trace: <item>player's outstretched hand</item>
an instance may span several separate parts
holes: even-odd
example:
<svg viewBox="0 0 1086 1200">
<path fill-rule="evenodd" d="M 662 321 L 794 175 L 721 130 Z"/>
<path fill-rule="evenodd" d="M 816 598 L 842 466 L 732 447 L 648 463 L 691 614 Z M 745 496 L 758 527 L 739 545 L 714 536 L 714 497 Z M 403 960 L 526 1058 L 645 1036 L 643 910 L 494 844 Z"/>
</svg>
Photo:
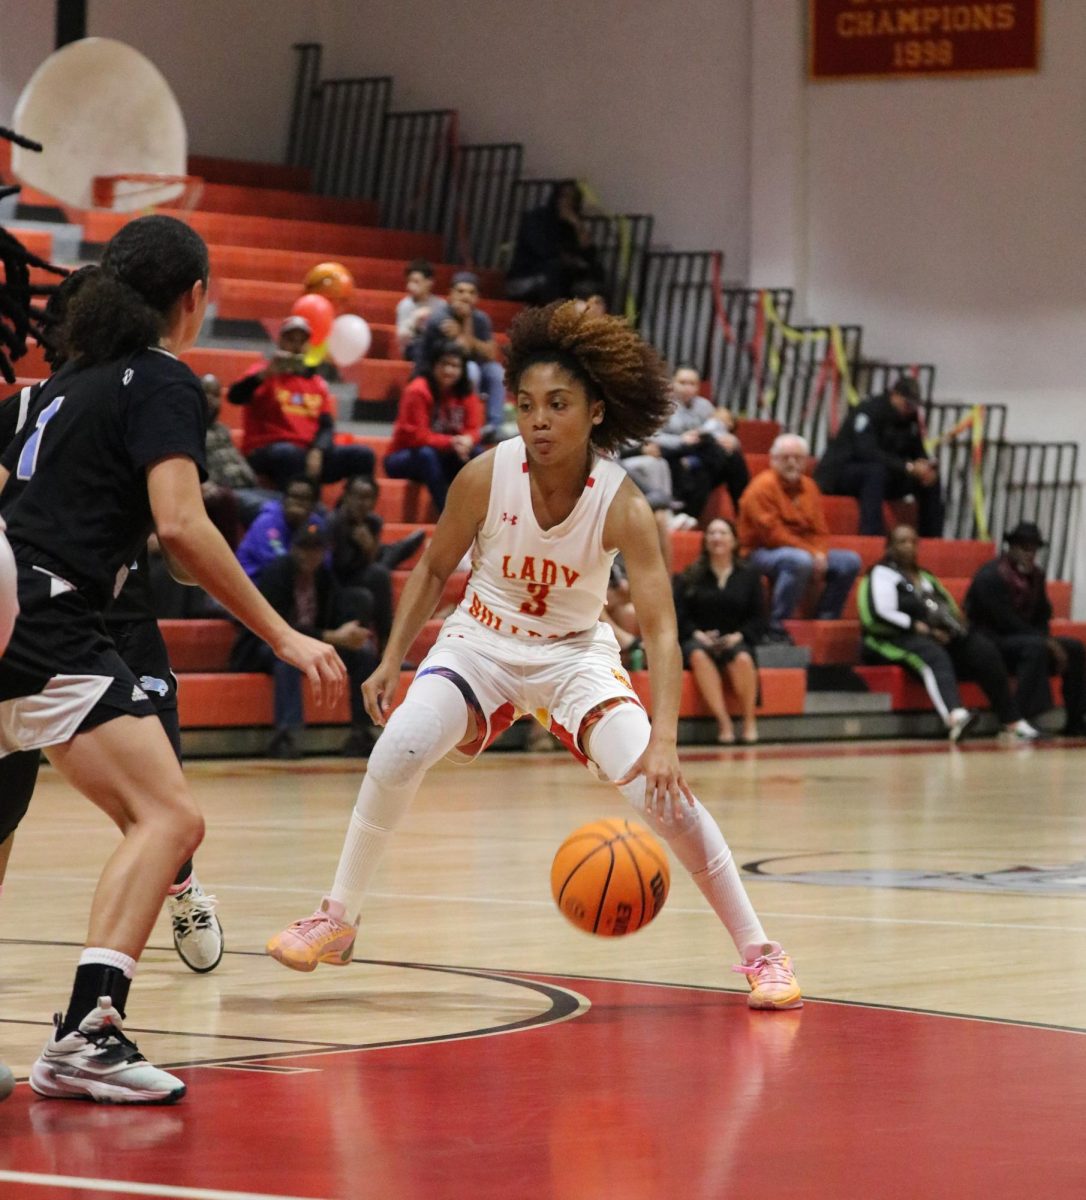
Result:
<svg viewBox="0 0 1086 1200">
<path fill-rule="evenodd" d="M 377 726 L 382 727 L 386 724 L 391 706 L 391 702 L 399 681 L 400 665 L 398 661 L 389 662 L 383 659 L 378 667 L 365 681 L 362 686 L 363 697 L 366 710 L 371 719 Z"/>
<path fill-rule="evenodd" d="M 278 646 L 273 647 L 278 657 L 304 673 L 311 684 L 315 701 L 319 704 L 335 705 L 343 693 L 346 682 L 346 668 L 333 646 L 292 629 Z"/>
<path fill-rule="evenodd" d="M 695 799 L 683 776 L 675 745 L 657 744 L 651 739 L 644 752 L 623 778 L 616 782 L 620 787 L 641 776 L 645 777 L 645 809 L 666 820 L 669 816 L 676 820 L 683 820 L 684 807 L 693 807 Z"/>
</svg>

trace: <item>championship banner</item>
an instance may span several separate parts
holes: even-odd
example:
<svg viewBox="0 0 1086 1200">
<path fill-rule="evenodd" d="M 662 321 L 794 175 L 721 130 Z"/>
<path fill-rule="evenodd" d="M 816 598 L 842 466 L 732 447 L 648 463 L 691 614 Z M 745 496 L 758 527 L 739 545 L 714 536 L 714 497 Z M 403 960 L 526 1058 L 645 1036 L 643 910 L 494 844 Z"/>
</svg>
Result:
<svg viewBox="0 0 1086 1200">
<path fill-rule="evenodd" d="M 809 0 L 809 75 L 814 80 L 1032 71 L 1038 68 L 1042 0 L 989 0 L 967 3 L 926 3 L 915 0 Z"/>
</svg>

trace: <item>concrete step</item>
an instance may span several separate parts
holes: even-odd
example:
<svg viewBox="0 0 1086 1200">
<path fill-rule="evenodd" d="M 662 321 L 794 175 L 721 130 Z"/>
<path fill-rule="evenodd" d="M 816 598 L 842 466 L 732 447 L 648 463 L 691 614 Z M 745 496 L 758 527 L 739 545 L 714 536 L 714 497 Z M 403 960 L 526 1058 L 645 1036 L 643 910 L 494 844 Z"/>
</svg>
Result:
<svg viewBox="0 0 1086 1200">
<path fill-rule="evenodd" d="M 805 698 L 804 715 L 811 715 L 888 713 L 892 710 L 891 697 L 885 693 L 863 693 L 852 691 L 808 691 Z"/>
</svg>

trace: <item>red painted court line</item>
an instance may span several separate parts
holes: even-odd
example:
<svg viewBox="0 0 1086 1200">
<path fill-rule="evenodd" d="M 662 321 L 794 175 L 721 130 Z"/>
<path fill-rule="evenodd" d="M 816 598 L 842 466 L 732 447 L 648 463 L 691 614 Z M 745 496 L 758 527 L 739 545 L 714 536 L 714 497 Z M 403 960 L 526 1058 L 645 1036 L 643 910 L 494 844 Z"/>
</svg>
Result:
<svg viewBox="0 0 1086 1200">
<path fill-rule="evenodd" d="M 751 1193 L 816 1200 L 975 1200 L 1043 1194 L 1056 1200 L 1086 1194 L 1080 1115 L 1086 1105 L 1086 1038 L 1055 1030 L 820 1002 L 792 1013 L 752 1013 L 739 995 L 654 985 L 524 975 L 585 994 L 593 1007 L 577 1019 L 501 1037 L 289 1059 L 312 1072 L 285 1075 L 189 1069 L 190 1097 L 173 1109 L 112 1110 L 64 1102 L 32 1101 L 24 1086 L 0 1110 L 0 1169 L 339 1200 L 368 1196 L 410 1200 L 659 1200 L 672 1197 L 706 1200 Z"/>
</svg>

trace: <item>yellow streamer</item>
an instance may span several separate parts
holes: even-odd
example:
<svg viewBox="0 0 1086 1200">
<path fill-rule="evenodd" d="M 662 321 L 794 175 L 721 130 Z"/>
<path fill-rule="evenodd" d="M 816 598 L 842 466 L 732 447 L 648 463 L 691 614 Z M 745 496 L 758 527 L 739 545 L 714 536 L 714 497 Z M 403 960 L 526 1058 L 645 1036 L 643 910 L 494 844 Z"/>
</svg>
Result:
<svg viewBox="0 0 1086 1200">
<path fill-rule="evenodd" d="M 983 426 L 983 414 L 981 406 L 978 404 L 973 406 L 972 415 L 972 484 L 974 514 L 977 530 L 982 540 L 989 540 L 989 530 L 986 514 L 986 504 L 982 476 Z"/>
<path fill-rule="evenodd" d="M 777 330 L 782 340 L 792 345 L 821 342 L 827 338 L 827 328 L 835 364 L 840 377 L 848 404 L 853 407 L 861 401 L 852 380 L 840 325 L 832 325 L 824 329 L 809 331 L 794 329 L 785 324 L 777 311 L 771 291 L 763 290 L 761 294 L 763 311 L 767 322 Z M 769 345 L 767 360 L 769 367 L 769 382 L 763 390 L 761 402 L 763 408 L 771 408 L 777 396 L 776 387 L 782 367 L 780 354 L 774 339 L 768 339 Z"/>
</svg>

